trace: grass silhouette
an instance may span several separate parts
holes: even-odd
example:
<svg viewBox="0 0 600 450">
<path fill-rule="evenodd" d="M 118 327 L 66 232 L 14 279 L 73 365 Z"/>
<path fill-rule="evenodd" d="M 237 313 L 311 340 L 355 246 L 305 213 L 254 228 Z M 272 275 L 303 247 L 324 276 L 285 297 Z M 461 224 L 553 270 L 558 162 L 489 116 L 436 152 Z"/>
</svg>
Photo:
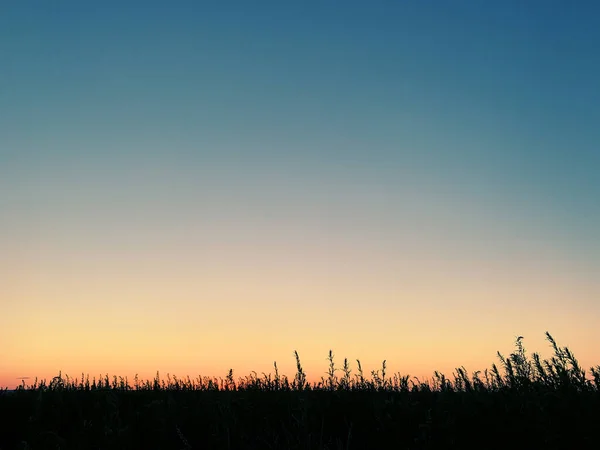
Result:
<svg viewBox="0 0 600 450">
<path fill-rule="evenodd" d="M 588 375 L 567 347 L 560 347 L 550 334 L 545 334 L 555 354 L 543 361 L 538 354 L 527 355 L 521 336 L 516 339 L 514 352 L 506 357 L 498 352 L 499 365 L 493 364 L 491 369 L 469 375 L 464 367 L 457 368 L 450 378 L 436 371 L 429 383 L 399 373 L 388 376 L 385 362 L 366 379 L 359 360 L 354 375 L 347 358 L 339 369 L 330 350 L 327 376 L 316 382 L 308 383 L 298 353 L 294 352 L 297 371 L 292 379 L 280 374 L 275 362 L 273 374 L 252 374 L 235 380 L 232 369 L 225 377 L 178 378 L 167 375 L 166 379 L 140 380 L 113 376 L 73 379 L 60 373 L 49 382 L 36 380 L 30 385 L 23 384 L 13 392 L 0 392 L 0 448 L 125 449 L 368 449 L 372 448 L 417 449 L 457 448 L 475 444 L 483 448 L 542 448 L 570 449 L 582 445 L 600 449 L 600 366 L 592 367 Z"/>
</svg>

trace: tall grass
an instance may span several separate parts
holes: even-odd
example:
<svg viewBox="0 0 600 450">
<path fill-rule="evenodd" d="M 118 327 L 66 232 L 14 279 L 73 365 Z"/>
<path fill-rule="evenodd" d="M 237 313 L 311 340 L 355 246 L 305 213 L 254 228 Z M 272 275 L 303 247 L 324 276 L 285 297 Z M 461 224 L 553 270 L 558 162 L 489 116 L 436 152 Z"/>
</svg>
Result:
<svg viewBox="0 0 600 450">
<path fill-rule="evenodd" d="M 60 373 L 49 382 L 36 379 L 30 386 L 23 382 L 13 394 L 0 390 L 0 415 L 8 418 L 0 422 L 0 448 L 191 448 L 362 449 L 382 446 L 409 449 L 455 448 L 475 442 L 487 448 L 572 448 L 576 445 L 600 445 L 600 365 L 585 371 L 568 348 L 559 346 L 550 333 L 545 334 L 554 354 L 543 361 L 538 353 L 527 354 L 521 335 L 516 339 L 514 351 L 506 356 L 497 352 L 498 363 L 483 371 L 468 373 L 464 367 L 457 367 L 449 377 L 436 371 L 431 380 L 425 381 L 399 373 L 388 374 L 386 361 L 367 378 L 358 359 L 354 369 L 346 358 L 340 367 L 336 365 L 333 350 L 328 353 L 328 371 L 318 382 L 308 382 L 298 352 L 294 352 L 297 373 L 291 378 L 279 373 L 277 362 L 273 363 L 274 373 L 251 374 L 236 378 L 232 369 L 223 377 L 179 378 L 168 374 L 162 379 L 159 373 L 151 380 L 103 375 L 90 378 L 88 374 L 76 379 Z M 477 441 L 475 432 L 487 434 L 491 441 Z"/>
<path fill-rule="evenodd" d="M 260 378 L 255 371 L 249 375 L 235 379 L 231 368 L 225 377 L 212 377 L 204 376 L 179 378 L 168 374 L 162 379 L 158 371 L 152 380 L 140 380 L 136 374 L 132 384 L 127 377 L 103 375 L 97 377 L 81 374 L 81 378 L 73 378 L 60 372 L 49 382 L 36 378 L 29 386 L 24 381 L 15 390 L 84 390 L 110 389 L 122 391 L 139 390 L 211 391 L 252 390 L 269 391 L 336 390 L 433 391 L 465 391 L 536 390 L 541 389 L 587 391 L 600 391 L 600 365 L 590 368 L 589 373 L 583 370 L 571 350 L 566 347 L 560 347 L 550 333 L 545 332 L 554 354 L 543 361 L 537 352 L 528 356 L 523 344 L 523 335 L 515 340 L 515 351 L 506 357 L 497 351 L 499 366 L 495 363 L 488 369 L 469 374 L 464 367 L 457 367 L 450 379 L 435 370 L 432 381 L 422 382 L 416 377 L 395 373 L 390 376 L 387 372 L 387 365 L 384 359 L 380 369 L 371 371 L 371 379 L 365 378 L 360 360 L 357 360 L 357 373 L 353 375 L 351 365 L 345 357 L 341 368 L 336 368 L 333 351 L 329 350 L 327 379 L 323 377 L 317 382 L 309 383 L 297 350 L 293 353 L 296 363 L 296 372 L 291 382 L 287 375 L 280 375 L 276 361 L 274 363 L 274 374 L 264 372 Z M 344 374 L 340 377 L 336 376 L 337 371 Z"/>
</svg>

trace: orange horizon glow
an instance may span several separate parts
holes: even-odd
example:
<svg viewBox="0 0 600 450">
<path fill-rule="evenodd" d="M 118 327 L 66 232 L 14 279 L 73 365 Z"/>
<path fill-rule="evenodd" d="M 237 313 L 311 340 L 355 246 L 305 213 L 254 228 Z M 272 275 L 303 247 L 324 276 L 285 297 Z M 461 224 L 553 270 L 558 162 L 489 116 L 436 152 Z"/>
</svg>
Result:
<svg viewBox="0 0 600 450">
<path fill-rule="evenodd" d="M 21 377 L 29 377 L 24 384 L 32 386 L 37 376 L 38 382 L 45 379 L 47 384 L 60 373 L 65 380 L 68 375 L 71 380 L 81 380 L 82 374 L 92 382 L 94 378 L 98 381 L 108 375 L 112 384 L 113 376 L 127 378 L 131 387 L 137 374 L 140 382 L 154 380 L 158 371 L 161 380 L 167 380 L 167 375 L 175 376 L 179 379 L 186 379 L 188 375 L 191 380 L 196 380 L 198 376 L 212 378 L 225 378 L 232 368 L 235 381 L 256 372 L 260 379 L 265 374 L 274 376 L 273 361 L 269 364 L 241 364 L 236 367 L 221 362 L 210 365 L 197 364 L 202 370 L 194 369 L 195 364 L 184 364 L 162 365 L 154 370 L 148 363 L 142 365 L 141 370 L 132 370 L 132 364 L 123 363 L 104 366 L 97 365 L 88 366 L 89 370 L 78 369 L 76 364 L 68 364 L 36 373 L 30 371 L 31 375 L 25 375 L 21 372 L 5 370 L 0 378 L 0 388 L 14 389 L 23 383 Z M 455 352 L 447 348 L 448 356 L 437 365 L 424 361 L 420 363 L 409 365 L 385 358 L 378 360 L 372 358 L 364 359 L 358 358 L 361 362 L 364 378 L 372 379 L 372 370 L 381 372 L 383 360 L 386 360 L 386 378 L 392 378 L 398 374 L 422 381 L 433 379 L 435 370 L 451 378 L 456 369 L 464 366 L 469 374 L 491 368 L 493 362 L 500 366 L 496 353 L 490 351 L 490 357 L 485 364 L 483 352 L 473 352 L 470 357 L 468 350 Z M 324 351 L 322 360 L 305 359 L 299 351 L 300 360 L 309 383 L 318 383 L 323 376 L 326 380 L 329 363 L 327 359 L 328 351 Z M 538 351 L 543 359 L 552 355 L 549 345 L 545 339 L 525 339 L 524 344 L 528 354 Z M 296 365 L 293 352 L 289 352 L 287 360 L 276 360 L 280 377 L 287 374 L 289 381 L 293 380 L 296 373 Z M 598 366 L 599 360 L 592 360 L 590 351 L 582 354 L 574 348 L 569 347 L 589 375 L 589 368 Z M 342 378 L 343 356 L 334 351 L 334 360 L 337 378 Z M 515 350 L 510 341 L 505 343 L 498 349 L 505 357 Z M 352 378 L 358 375 L 357 358 L 348 358 Z M 462 361 L 452 365 L 450 360 L 453 353 L 458 359 L 462 354 Z M 530 345 L 533 340 L 542 345 L 535 349 Z M 559 337 L 554 336 L 560 347 L 564 346 Z M 105 370 L 107 366 L 113 370 Z M 458 345 L 466 343 L 455 342 Z"/>
</svg>

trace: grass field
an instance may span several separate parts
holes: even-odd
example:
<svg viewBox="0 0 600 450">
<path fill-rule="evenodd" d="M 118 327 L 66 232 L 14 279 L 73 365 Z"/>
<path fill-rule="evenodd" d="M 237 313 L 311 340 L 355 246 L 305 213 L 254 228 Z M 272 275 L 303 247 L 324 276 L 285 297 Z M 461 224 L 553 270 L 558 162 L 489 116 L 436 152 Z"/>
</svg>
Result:
<svg viewBox="0 0 600 450">
<path fill-rule="evenodd" d="M 199 377 L 195 379 L 171 377 L 148 380 L 129 380 L 116 376 L 71 378 L 60 374 L 49 382 L 45 380 L 0 393 L 0 449 L 370 449 L 440 449 L 465 447 L 515 449 L 551 449 L 600 448 L 600 365 L 585 371 L 568 348 L 561 347 L 546 333 L 555 355 L 543 361 L 537 353 L 527 354 L 519 336 L 514 352 L 507 356 L 497 355 L 499 362 L 486 371 L 469 374 L 461 367 L 448 377 L 435 371 L 431 382 L 423 382 L 407 375 L 387 374 L 385 360 L 379 370 L 364 375 L 359 360 L 352 366 L 346 359 L 338 368 L 330 351 L 328 375 L 315 383 L 309 383 L 296 352 L 297 372 L 292 379 L 280 374 L 275 363 L 273 373 L 235 378 L 232 371 L 223 378 Z"/>
</svg>

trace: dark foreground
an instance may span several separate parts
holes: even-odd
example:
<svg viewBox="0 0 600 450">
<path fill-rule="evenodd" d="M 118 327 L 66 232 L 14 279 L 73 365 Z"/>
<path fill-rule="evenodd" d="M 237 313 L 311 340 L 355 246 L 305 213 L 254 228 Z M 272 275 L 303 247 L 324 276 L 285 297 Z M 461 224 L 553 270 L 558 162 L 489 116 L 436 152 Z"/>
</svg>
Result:
<svg viewBox="0 0 600 450">
<path fill-rule="evenodd" d="M 225 379 L 157 379 L 131 385 L 124 379 L 79 380 L 57 377 L 49 384 L 41 383 L 0 394 L 0 449 L 367 449 L 443 449 L 456 448 L 551 449 L 600 448 L 600 372 L 595 367 L 588 378 L 568 349 L 555 346 L 555 357 L 541 362 L 535 353 L 529 361 L 518 339 L 517 351 L 505 359 L 500 355 L 502 372 L 494 365 L 490 371 L 469 375 L 460 367 L 450 380 L 437 373 L 431 382 L 423 383 L 398 375 L 386 378 L 385 365 L 367 381 L 361 371 L 352 376 L 346 360 L 339 377 L 332 358 L 328 377 L 316 384 L 308 384 L 298 358 L 298 372 L 292 381 L 278 375 L 251 376 L 235 381 L 231 372 Z"/>
</svg>

